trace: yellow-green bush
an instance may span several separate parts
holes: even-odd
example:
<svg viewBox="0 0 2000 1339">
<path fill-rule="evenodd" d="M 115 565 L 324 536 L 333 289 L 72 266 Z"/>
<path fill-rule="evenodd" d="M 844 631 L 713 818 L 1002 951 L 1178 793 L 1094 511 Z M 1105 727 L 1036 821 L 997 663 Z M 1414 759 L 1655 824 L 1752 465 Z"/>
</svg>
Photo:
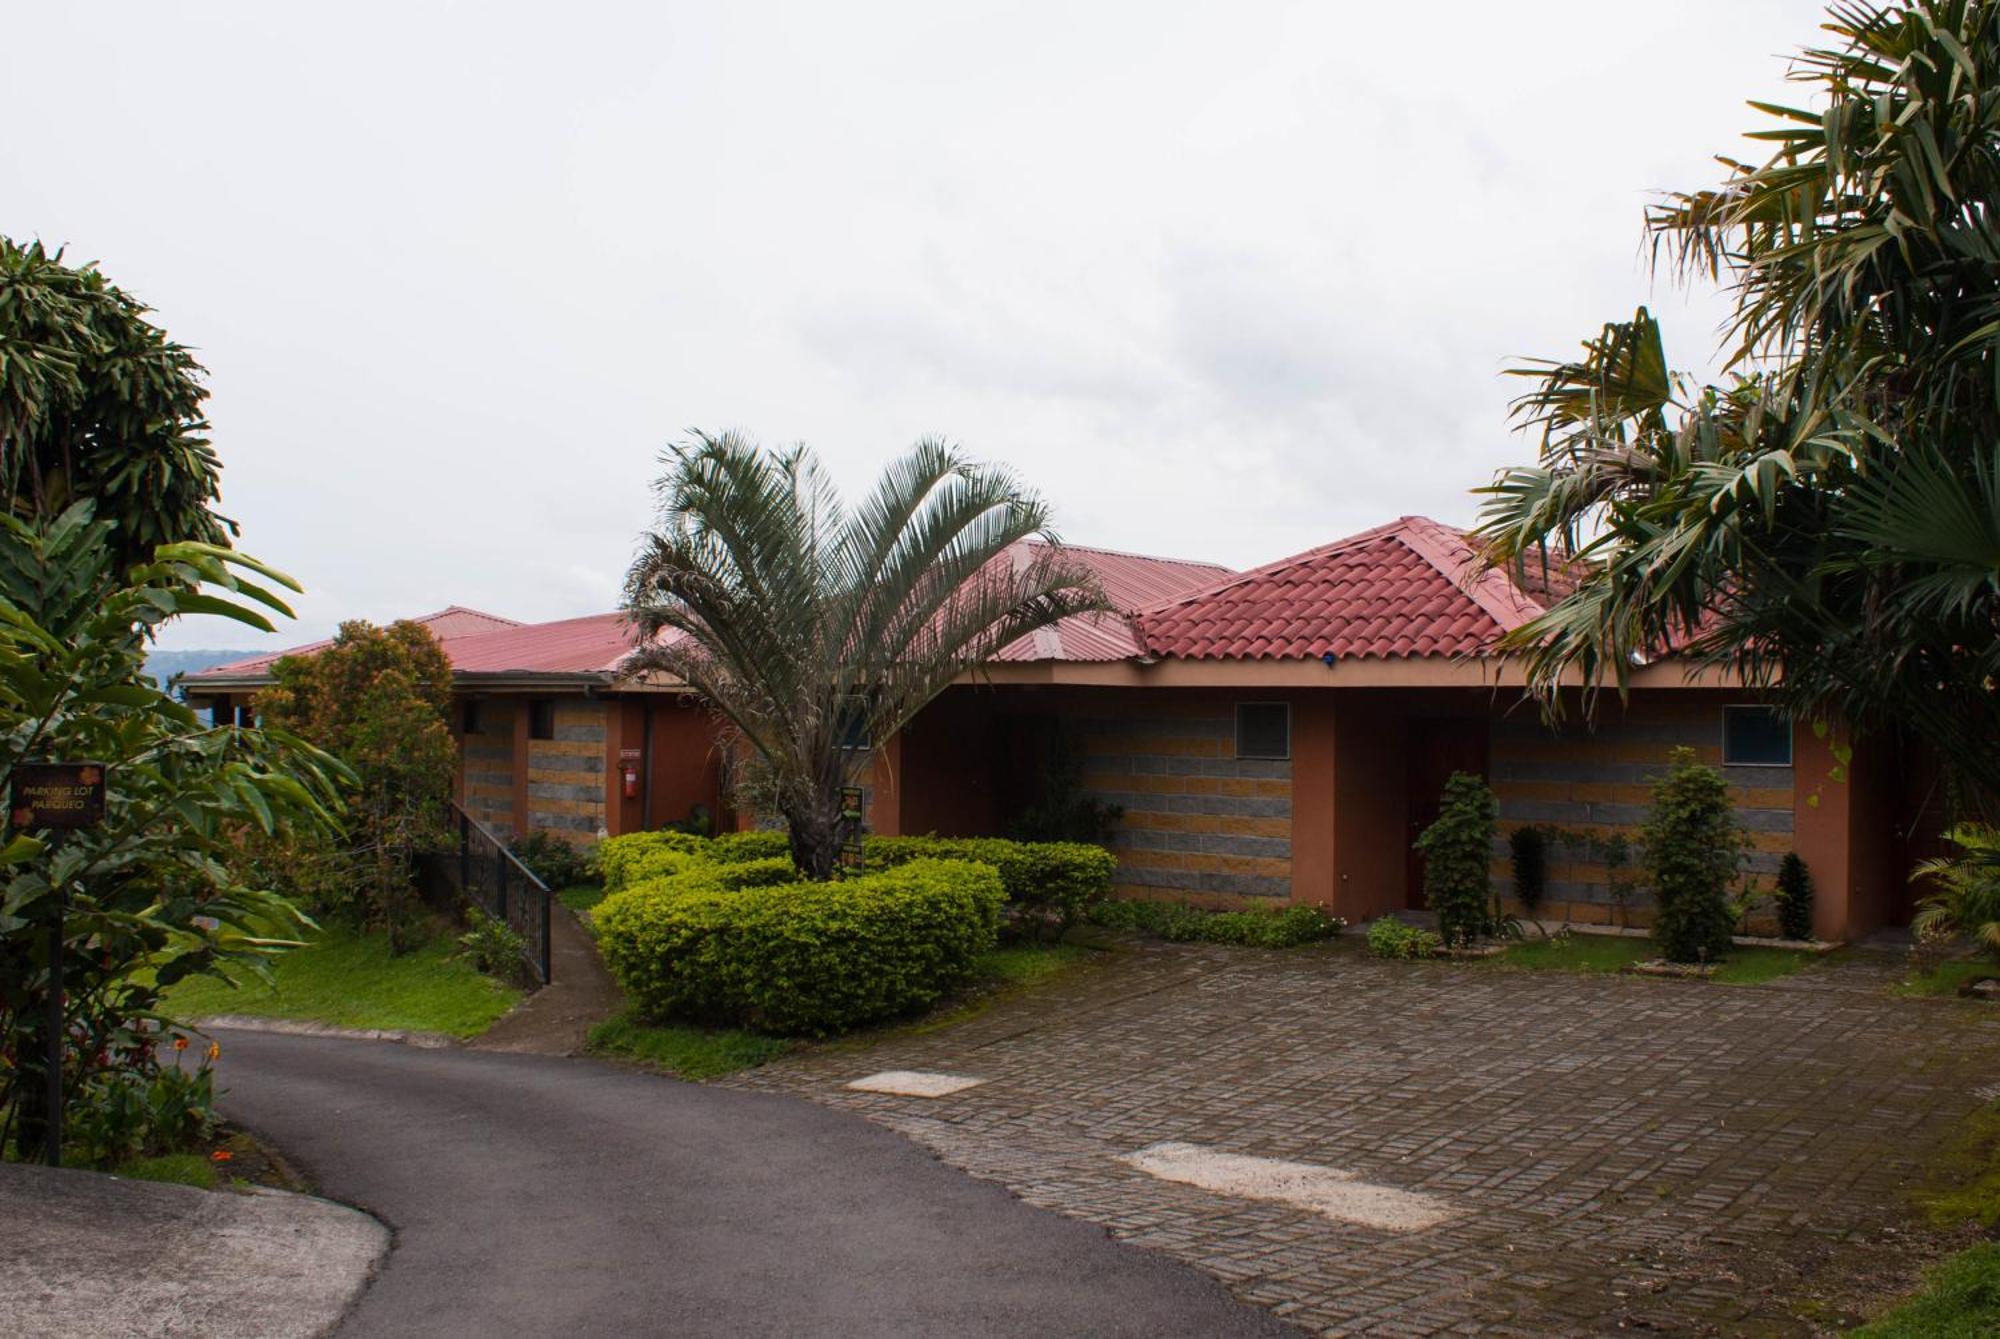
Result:
<svg viewBox="0 0 2000 1339">
<path fill-rule="evenodd" d="M 790 859 L 790 844 L 788 835 L 784 831 L 758 830 L 721 834 L 707 844 L 707 856 L 716 863 L 731 864 L 777 858 Z"/>
<path fill-rule="evenodd" d="M 638 1010 L 652 1019 L 680 1018 L 749 1027 L 784 1035 L 825 1035 L 921 1009 L 967 978 L 977 956 L 992 947 L 1004 894 L 999 876 L 989 864 L 920 858 L 890 869 L 831 883 L 792 883 L 724 889 L 715 880 L 726 865 L 684 870 L 679 876 L 635 885 L 606 899 L 593 918 L 605 959 Z"/>
<path fill-rule="evenodd" d="M 1060 842 L 1022 842 L 996 838 L 943 838 L 935 836 L 868 837 L 864 843 L 864 857 L 867 868 L 893 868 L 917 859 L 969 860 L 993 866 L 999 874 L 1014 921 L 1037 936 L 1057 937 L 1110 895 L 1117 861 L 1106 848 L 1086 843 Z"/>
<path fill-rule="evenodd" d="M 671 875 L 707 858 L 708 840 L 690 834 L 668 831 L 654 831 L 628 834 L 605 840 L 598 845 L 596 854 L 605 890 L 613 893 L 645 879 Z"/>
</svg>

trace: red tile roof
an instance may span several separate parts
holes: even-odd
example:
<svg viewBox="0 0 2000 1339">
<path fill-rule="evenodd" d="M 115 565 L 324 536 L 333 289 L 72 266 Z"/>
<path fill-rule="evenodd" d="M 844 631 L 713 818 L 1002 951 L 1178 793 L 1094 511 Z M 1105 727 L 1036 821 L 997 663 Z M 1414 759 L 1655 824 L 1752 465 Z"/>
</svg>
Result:
<svg viewBox="0 0 2000 1339">
<path fill-rule="evenodd" d="M 1143 611 L 1137 620 L 1144 645 L 1149 654 L 1194 659 L 1259 659 L 1457 656 L 1488 651 L 1499 636 L 1542 612 L 1544 606 L 1500 570 L 1480 570 L 1477 553 L 1463 533 L 1422 517 L 1406 516 L 1392 523 L 1226 579 Z"/>
<path fill-rule="evenodd" d="M 1232 571 L 1218 564 L 1144 556 L 1066 544 L 1064 552 L 1092 570 L 1118 613 L 1075 616 L 1011 643 L 994 658 L 1002 662 L 1069 661 L 1109 662 L 1135 657 L 1142 651 L 1131 617 L 1136 611 L 1214 582 Z M 1014 547 L 1012 556 L 1018 572 L 1042 546 L 1029 540 Z"/>
<path fill-rule="evenodd" d="M 518 621 L 462 606 L 452 605 L 441 610 L 409 620 L 428 627 L 449 652 L 451 644 L 457 640 L 522 627 Z M 266 676 L 275 662 L 286 656 L 313 653 L 332 645 L 331 638 L 317 641 L 228 663 L 183 676 L 183 683 L 197 685 L 206 677 Z"/>
</svg>

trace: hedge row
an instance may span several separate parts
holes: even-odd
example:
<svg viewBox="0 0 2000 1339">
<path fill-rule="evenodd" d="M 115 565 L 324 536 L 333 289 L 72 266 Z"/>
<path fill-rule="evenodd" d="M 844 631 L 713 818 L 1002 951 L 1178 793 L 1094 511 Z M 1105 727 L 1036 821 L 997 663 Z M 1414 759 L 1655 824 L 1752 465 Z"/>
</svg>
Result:
<svg viewBox="0 0 2000 1339">
<path fill-rule="evenodd" d="M 727 866 L 708 862 L 626 887 L 601 903 L 593 916 L 605 960 L 644 1015 L 749 1027 L 785 1035 L 825 1035 L 927 1007 L 967 978 L 977 957 L 994 945 L 1003 895 L 1000 878 L 989 864 L 927 859 L 832 883 L 764 882 L 779 861 L 767 857 Z"/>
<path fill-rule="evenodd" d="M 1089 917 L 1094 923 L 1114 928 L 1143 930 L 1172 942 L 1208 942 L 1282 949 L 1338 936 L 1347 923 L 1313 905 L 1301 904 L 1233 911 L 1208 911 L 1178 903 L 1137 899 L 1108 901 L 1093 909 Z"/>
</svg>

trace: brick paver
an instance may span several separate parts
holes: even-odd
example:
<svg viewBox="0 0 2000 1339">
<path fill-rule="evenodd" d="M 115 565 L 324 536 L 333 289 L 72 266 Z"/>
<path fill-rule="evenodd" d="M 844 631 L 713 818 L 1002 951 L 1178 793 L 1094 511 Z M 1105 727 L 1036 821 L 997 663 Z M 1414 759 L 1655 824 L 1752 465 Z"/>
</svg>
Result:
<svg viewBox="0 0 2000 1339">
<path fill-rule="evenodd" d="M 1118 1237 L 1192 1263 L 1311 1331 L 1378 1335 L 1599 1333 L 1632 1325 L 1685 1333 L 1809 1333 L 1783 1303 L 1803 1264 L 1836 1269 L 1842 1252 L 1869 1252 L 1907 1225 L 1906 1195 L 1932 1146 L 2000 1075 L 2000 1012 L 1952 1001 L 1898 1000 L 1883 993 L 1894 967 L 1862 958 L 1761 988 L 1369 960 L 1345 945 L 1284 952 L 1153 946 L 1119 953 L 951 1027 L 793 1056 L 733 1080 L 854 1109 L 927 1145 L 947 1162 L 1006 1185 L 1029 1202 L 1102 1224 Z M 1147 1176 L 1116 1158 L 1162 1139 L 1339 1167 L 1376 1183 L 1443 1196 L 1462 1212 L 1450 1222 L 1405 1235 L 1340 1223 L 1286 1205 L 1238 1200 Z M 845 1081 L 881 1069 L 942 1070 L 987 1081 L 936 1100 L 844 1090 Z"/>
</svg>

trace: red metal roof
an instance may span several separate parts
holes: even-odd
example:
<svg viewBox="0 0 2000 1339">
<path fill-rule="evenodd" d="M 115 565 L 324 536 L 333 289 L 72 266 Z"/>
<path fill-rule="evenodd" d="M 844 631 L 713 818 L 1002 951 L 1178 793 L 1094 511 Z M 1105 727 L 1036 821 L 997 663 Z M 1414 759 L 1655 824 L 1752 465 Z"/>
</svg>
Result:
<svg viewBox="0 0 2000 1339">
<path fill-rule="evenodd" d="M 613 612 L 512 628 L 454 640 L 444 646 L 456 673 L 615 673 L 635 647 L 634 631 L 623 612 Z"/>
<path fill-rule="evenodd" d="M 1110 662 L 1135 657 L 1143 652 L 1131 619 L 1136 611 L 1213 582 L 1232 570 L 1213 563 L 1151 557 L 1065 544 L 1064 553 L 1092 569 L 1118 613 L 1077 615 L 1007 645 L 994 659 L 1003 662 L 1070 661 Z M 1015 546 L 1012 556 L 1018 571 L 1043 546 L 1028 540 Z"/>
<path fill-rule="evenodd" d="M 441 610 L 409 620 L 426 626 L 448 651 L 455 640 L 521 627 L 518 621 L 462 606 L 452 605 Z M 266 675 L 278 660 L 287 656 L 315 653 L 333 644 L 331 638 L 317 641 L 217 666 L 183 676 L 182 683 L 198 684 L 207 676 L 235 678 L 246 675 Z"/>
<path fill-rule="evenodd" d="M 1544 607 L 1501 570 L 1481 570 L 1477 554 L 1464 533 L 1422 517 L 1406 516 L 1392 523 L 1212 584 L 1142 611 L 1137 621 L 1145 649 L 1153 655 L 1196 659 L 1258 659 L 1457 656 L 1488 651 L 1499 636 L 1542 612 Z"/>
</svg>

